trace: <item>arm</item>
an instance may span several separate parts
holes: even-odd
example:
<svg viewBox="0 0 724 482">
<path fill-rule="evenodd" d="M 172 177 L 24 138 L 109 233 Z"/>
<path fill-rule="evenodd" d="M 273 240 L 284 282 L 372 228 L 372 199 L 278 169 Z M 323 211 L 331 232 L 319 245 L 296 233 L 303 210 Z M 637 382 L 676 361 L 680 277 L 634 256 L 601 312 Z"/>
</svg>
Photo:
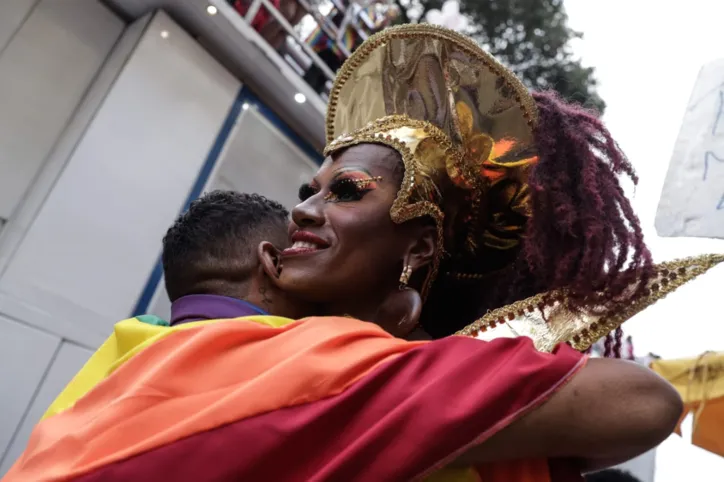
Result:
<svg viewBox="0 0 724 482">
<path fill-rule="evenodd" d="M 682 402 L 674 388 L 653 372 L 634 363 L 609 359 L 591 359 L 585 367 L 565 386 L 539 407 L 502 430 L 486 441 L 463 454 L 456 462 L 464 464 L 481 464 L 499 460 L 542 457 L 581 459 L 583 471 L 598 469 L 628 460 L 656 446 L 671 434 L 682 412 Z"/>
</svg>

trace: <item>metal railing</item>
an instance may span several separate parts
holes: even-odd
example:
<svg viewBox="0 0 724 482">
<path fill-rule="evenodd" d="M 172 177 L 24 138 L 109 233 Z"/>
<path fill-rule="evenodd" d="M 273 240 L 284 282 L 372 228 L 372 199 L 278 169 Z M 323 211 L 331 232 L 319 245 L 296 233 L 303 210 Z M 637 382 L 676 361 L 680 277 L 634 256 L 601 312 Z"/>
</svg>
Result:
<svg viewBox="0 0 724 482">
<path fill-rule="evenodd" d="M 325 75 L 329 80 L 334 79 L 335 74 L 327 65 L 307 43 L 299 38 L 294 29 L 294 28 L 269 0 L 253 0 L 244 18 L 247 23 L 251 25 L 254 19 L 259 12 L 260 8 L 264 6 L 274 18 L 283 28 L 287 33 L 288 36 L 292 37 L 295 41 L 312 60 L 312 61 Z"/>
<path fill-rule="evenodd" d="M 345 5 L 338 0 L 331 0 L 332 12 L 344 15 L 339 25 L 335 25 L 332 20 L 333 14 L 322 15 L 318 8 L 306 0 L 295 0 L 314 21 L 323 34 L 333 43 L 335 49 L 339 51 L 345 59 L 352 53 L 344 42 L 344 37 L 350 28 L 363 41 L 369 36 L 365 28 L 371 30 L 375 27 L 369 22 L 363 27 L 360 22 L 360 10 L 369 4 L 373 4 L 378 2 L 359 2 L 355 6 Z M 274 5 L 270 0 L 252 0 L 243 18 L 250 26 L 263 7 L 283 29 L 289 38 L 300 48 L 308 63 L 318 68 L 329 81 L 333 81 L 336 74 L 305 39 L 301 38 L 295 28 Z M 292 51 L 285 52 L 298 64 L 297 72 L 309 68 Z"/>
<path fill-rule="evenodd" d="M 329 20 L 329 16 L 322 16 L 318 10 L 313 7 L 305 0 L 296 0 L 312 17 L 325 35 L 327 35 L 330 39 L 334 39 L 341 52 L 348 58 L 351 54 L 342 42 L 342 36 L 344 33 L 343 26 L 337 27 Z M 337 2 L 334 2 L 334 7 L 346 15 L 345 17 L 351 13 L 351 9 L 347 9 Z M 357 26 L 358 34 L 360 29 Z"/>
</svg>

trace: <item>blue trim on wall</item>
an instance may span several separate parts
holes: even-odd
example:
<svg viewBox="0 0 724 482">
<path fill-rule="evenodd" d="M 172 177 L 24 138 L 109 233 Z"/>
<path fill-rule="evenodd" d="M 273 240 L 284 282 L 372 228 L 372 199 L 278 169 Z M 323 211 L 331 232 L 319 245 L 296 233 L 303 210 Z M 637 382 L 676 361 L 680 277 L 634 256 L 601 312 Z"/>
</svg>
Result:
<svg viewBox="0 0 724 482">
<path fill-rule="evenodd" d="M 244 104 L 252 105 L 269 121 L 315 162 L 320 165 L 323 161 L 323 156 L 302 139 L 251 91 L 243 86 L 239 91 L 224 121 L 211 149 L 183 206 L 181 213 L 185 212 L 193 201 L 200 196 L 208 182 L 210 176 L 241 112 Z M 163 275 L 162 258 L 159 256 L 155 265 L 137 302 L 131 316 L 135 317 L 146 313 Z"/>
</svg>

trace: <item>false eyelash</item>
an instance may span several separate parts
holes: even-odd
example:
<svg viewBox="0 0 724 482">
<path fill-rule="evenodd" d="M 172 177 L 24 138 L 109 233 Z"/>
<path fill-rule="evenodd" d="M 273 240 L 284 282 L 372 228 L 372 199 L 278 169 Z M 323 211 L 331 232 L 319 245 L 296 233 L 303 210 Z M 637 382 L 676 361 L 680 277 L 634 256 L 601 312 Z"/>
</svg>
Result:
<svg viewBox="0 0 724 482">
<path fill-rule="evenodd" d="M 298 197 L 301 202 L 305 201 L 314 195 L 319 191 L 310 184 L 306 183 L 300 186 L 298 193 Z"/>
<path fill-rule="evenodd" d="M 360 187 L 362 185 L 367 186 L 370 181 L 366 179 L 362 180 L 355 180 L 347 178 L 345 179 L 338 179 L 332 182 L 330 186 L 329 191 L 324 198 L 327 201 L 356 201 L 361 199 L 370 190 Z"/>
</svg>

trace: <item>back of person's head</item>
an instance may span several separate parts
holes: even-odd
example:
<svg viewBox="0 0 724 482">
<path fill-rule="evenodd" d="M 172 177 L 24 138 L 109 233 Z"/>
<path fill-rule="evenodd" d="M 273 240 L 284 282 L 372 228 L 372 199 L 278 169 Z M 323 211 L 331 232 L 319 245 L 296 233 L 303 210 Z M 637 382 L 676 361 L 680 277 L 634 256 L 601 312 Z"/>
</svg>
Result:
<svg viewBox="0 0 724 482">
<path fill-rule="evenodd" d="M 257 194 L 248 194 L 229 191 L 213 191 L 192 202 L 188 211 L 179 216 L 163 238 L 162 258 L 166 288 L 171 301 L 190 294 L 214 294 L 238 297 L 238 288 L 248 280 L 258 266 L 257 247 L 264 240 L 282 248 L 287 246 L 287 230 L 289 213 L 282 205 Z"/>
<path fill-rule="evenodd" d="M 587 482 L 641 482 L 640 480 L 628 472 L 617 469 L 610 469 L 586 475 L 584 480 Z"/>
</svg>

